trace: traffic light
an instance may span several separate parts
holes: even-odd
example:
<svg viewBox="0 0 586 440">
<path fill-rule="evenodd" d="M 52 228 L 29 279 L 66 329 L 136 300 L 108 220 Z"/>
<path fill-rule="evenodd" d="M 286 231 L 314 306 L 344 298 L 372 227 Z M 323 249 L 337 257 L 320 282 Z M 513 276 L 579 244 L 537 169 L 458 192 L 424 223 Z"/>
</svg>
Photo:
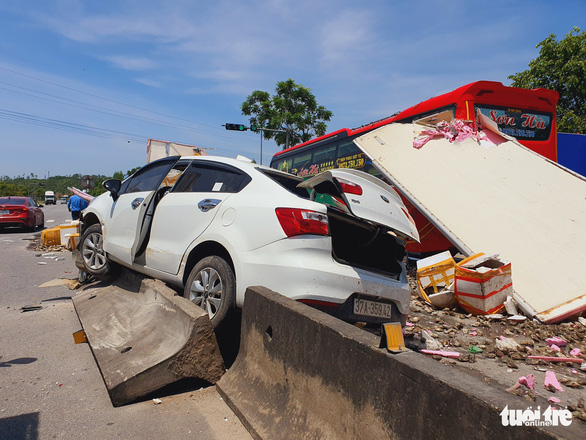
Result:
<svg viewBox="0 0 586 440">
<path fill-rule="evenodd" d="M 254 132 L 258 131 L 258 126 L 254 124 L 253 123 L 250 127 L 250 130 Z"/>
<path fill-rule="evenodd" d="M 249 129 L 244 125 L 240 124 L 226 123 L 225 126 L 226 130 L 247 131 L 245 130 Z"/>
</svg>

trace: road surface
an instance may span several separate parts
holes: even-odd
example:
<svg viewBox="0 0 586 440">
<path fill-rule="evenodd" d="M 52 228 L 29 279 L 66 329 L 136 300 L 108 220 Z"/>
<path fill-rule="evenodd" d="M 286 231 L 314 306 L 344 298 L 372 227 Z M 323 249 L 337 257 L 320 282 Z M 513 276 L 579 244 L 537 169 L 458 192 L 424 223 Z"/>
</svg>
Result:
<svg viewBox="0 0 586 440">
<path fill-rule="evenodd" d="M 0 233 L 0 384 L 0 439 L 39 439 L 44 438 L 67 439 L 160 439 L 244 439 L 251 438 L 238 419 L 221 399 L 214 387 L 200 388 L 201 384 L 185 383 L 136 403 L 117 408 L 113 408 L 88 344 L 74 344 L 72 333 L 82 329 L 70 299 L 77 293 L 65 285 L 78 277 L 70 252 L 56 253 L 53 257 L 43 256 L 43 252 L 27 249 L 36 234 L 18 229 L 8 229 Z M 61 224 L 71 219 L 65 205 L 58 204 L 44 207 L 46 228 Z M 153 403 L 156 396 L 161 400 L 160 404 Z M 24 306 L 31 306 L 28 311 L 22 311 Z M 47 283 L 55 285 L 42 288 Z"/>
</svg>

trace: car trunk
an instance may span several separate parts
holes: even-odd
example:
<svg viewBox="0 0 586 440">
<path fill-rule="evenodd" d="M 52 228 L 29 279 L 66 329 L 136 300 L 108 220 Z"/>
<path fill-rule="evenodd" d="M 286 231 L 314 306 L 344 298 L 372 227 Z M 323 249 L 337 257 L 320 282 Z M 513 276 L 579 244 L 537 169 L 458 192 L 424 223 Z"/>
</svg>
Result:
<svg viewBox="0 0 586 440">
<path fill-rule="evenodd" d="M 299 184 L 298 187 L 309 189 L 311 193 L 310 199 L 328 206 L 329 231 L 332 242 L 332 251 L 334 259 L 343 264 L 383 274 L 398 280 L 403 270 L 402 261 L 405 255 L 405 239 L 410 238 L 418 241 L 419 236 L 413 221 L 400 198 L 393 188 L 374 177 L 360 171 L 344 169 L 332 169 L 324 172 Z"/>
<path fill-rule="evenodd" d="M 398 280 L 402 270 L 401 262 L 405 254 L 405 242 L 387 228 L 357 218 L 334 208 L 328 207 L 328 216 L 330 232 L 332 243 L 332 251 L 334 259 L 340 263 L 367 270 L 380 273 Z"/>
</svg>

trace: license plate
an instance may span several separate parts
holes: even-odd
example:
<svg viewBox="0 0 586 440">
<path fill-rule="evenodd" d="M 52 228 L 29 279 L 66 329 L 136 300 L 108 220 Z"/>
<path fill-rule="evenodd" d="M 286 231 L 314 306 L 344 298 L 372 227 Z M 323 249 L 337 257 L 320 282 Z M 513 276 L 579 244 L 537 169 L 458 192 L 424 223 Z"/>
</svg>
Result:
<svg viewBox="0 0 586 440">
<path fill-rule="evenodd" d="M 0 210 L 0 215 L 9 215 L 9 210 Z"/>
<path fill-rule="evenodd" d="M 354 314 L 358 315 L 374 317 L 383 318 L 391 318 L 392 308 L 390 304 L 382 303 L 368 300 L 360 299 L 354 299 Z"/>
</svg>

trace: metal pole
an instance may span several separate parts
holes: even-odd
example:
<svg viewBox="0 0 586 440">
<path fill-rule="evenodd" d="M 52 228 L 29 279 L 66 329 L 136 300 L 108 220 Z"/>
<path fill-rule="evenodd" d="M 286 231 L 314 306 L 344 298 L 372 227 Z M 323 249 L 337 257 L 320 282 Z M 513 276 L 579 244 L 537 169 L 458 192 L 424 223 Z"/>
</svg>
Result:
<svg viewBox="0 0 586 440">
<path fill-rule="evenodd" d="M 262 156 L 263 158 L 262 149 L 262 145 L 263 133 L 261 130 L 260 139 L 260 165 L 262 165 Z"/>
</svg>

